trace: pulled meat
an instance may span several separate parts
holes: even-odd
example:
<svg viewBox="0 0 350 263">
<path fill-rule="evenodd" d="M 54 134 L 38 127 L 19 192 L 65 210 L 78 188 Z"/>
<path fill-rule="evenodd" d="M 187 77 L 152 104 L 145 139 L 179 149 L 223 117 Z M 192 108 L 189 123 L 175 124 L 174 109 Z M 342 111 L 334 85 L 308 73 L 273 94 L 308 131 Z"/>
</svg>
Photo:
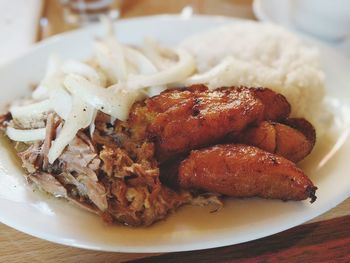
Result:
<svg viewBox="0 0 350 263">
<path fill-rule="evenodd" d="M 162 219 L 171 211 L 183 204 L 191 200 L 191 195 L 184 191 L 177 193 L 169 189 L 161 184 L 159 178 L 159 170 L 157 165 L 152 164 L 152 160 L 148 160 L 147 152 L 144 157 L 141 154 L 135 161 L 130 158 L 126 150 L 115 146 L 103 146 L 100 156 L 103 163 L 102 169 L 106 175 L 103 181 L 108 193 L 109 199 L 109 210 L 104 214 L 104 218 L 111 221 L 122 222 L 131 225 L 150 225 L 156 220 Z M 153 145 L 145 142 L 139 148 L 153 148 Z"/>
<path fill-rule="evenodd" d="M 163 218 L 180 206 L 192 200 L 192 195 L 187 191 L 176 192 L 162 185 L 159 179 L 159 170 L 157 162 L 154 158 L 154 144 L 150 142 L 135 142 L 130 140 L 126 130 L 122 123 L 118 123 L 115 127 L 109 123 L 111 118 L 100 112 L 96 119 L 96 128 L 92 138 L 87 135 L 87 131 L 79 131 L 77 135 L 69 144 L 61 155 L 52 165 L 47 162 L 47 153 L 52 141 L 56 136 L 57 131 L 61 126 L 61 121 L 56 114 L 49 113 L 46 123 L 46 137 L 44 141 L 32 143 L 24 150 L 20 150 L 18 154 L 22 161 L 23 166 L 27 171 L 27 179 L 41 189 L 57 197 L 65 198 L 85 209 L 98 214 L 108 223 L 120 223 L 133 226 L 149 225 Z"/>
</svg>

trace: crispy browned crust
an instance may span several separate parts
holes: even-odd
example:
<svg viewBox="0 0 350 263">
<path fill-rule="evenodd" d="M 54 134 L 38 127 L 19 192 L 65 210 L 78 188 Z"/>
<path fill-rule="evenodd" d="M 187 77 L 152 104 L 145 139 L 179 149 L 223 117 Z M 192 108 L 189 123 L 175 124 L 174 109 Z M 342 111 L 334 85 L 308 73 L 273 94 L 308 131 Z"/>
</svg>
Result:
<svg viewBox="0 0 350 263">
<path fill-rule="evenodd" d="M 148 99 L 142 104 L 140 103 L 133 107 L 129 120 L 129 124 L 132 128 L 136 137 L 142 138 L 142 136 L 152 138 L 156 144 L 156 151 L 158 158 L 162 161 L 182 153 L 205 146 L 216 143 L 229 133 L 238 133 L 244 129 L 250 124 L 259 122 L 263 119 L 265 107 L 261 101 L 255 94 L 252 89 L 241 87 L 221 88 L 210 92 L 207 87 L 200 85 L 196 85 L 185 89 L 180 89 L 168 90 L 155 97 Z"/>
<path fill-rule="evenodd" d="M 274 126 L 271 122 L 267 121 L 263 121 L 256 126 L 248 128 L 231 141 L 232 142 L 245 144 L 258 147 L 259 148 L 271 153 L 275 153 L 276 147 L 276 130 Z"/>
<path fill-rule="evenodd" d="M 129 123 L 135 137 L 139 139 L 146 138 L 150 138 L 156 143 L 156 153 L 159 160 L 162 161 L 172 158 L 189 151 L 217 143 L 227 135 L 233 138 L 248 126 L 256 124 L 264 120 L 281 120 L 287 118 L 290 112 L 290 105 L 284 96 L 266 88 L 261 88 L 257 89 L 242 87 L 226 87 L 210 91 L 205 85 L 195 85 L 188 88 L 168 90 L 159 95 L 146 100 L 142 103 L 136 103 L 130 113 Z"/>
<path fill-rule="evenodd" d="M 315 194 L 316 188 L 308 177 L 293 163 L 279 156 L 269 153 L 252 146 L 242 145 L 226 144 L 195 151 L 192 151 L 189 157 L 180 164 L 178 175 L 178 183 L 182 188 L 189 189 L 199 189 L 211 192 L 219 193 L 234 197 L 252 197 L 256 196 L 260 197 L 287 200 L 302 200 L 310 198 L 312 203 L 316 198 Z"/>
<path fill-rule="evenodd" d="M 288 118 L 284 120 L 283 123 L 297 130 L 303 134 L 311 144 L 313 148 L 316 142 L 316 132 L 312 124 L 305 119 L 303 118 Z"/>
<path fill-rule="evenodd" d="M 291 107 L 289 103 L 285 97 L 281 94 L 279 94 L 267 88 L 258 88 L 256 89 L 252 89 L 256 97 L 260 99 L 265 106 L 264 117 L 265 120 L 280 121 L 285 119 L 289 116 L 291 111 Z"/>
<path fill-rule="evenodd" d="M 296 124 L 291 127 L 287 125 L 279 123 L 268 121 L 261 122 L 258 126 L 250 128 L 241 133 L 236 141 L 257 147 L 271 153 L 274 153 L 294 162 L 298 162 L 305 158 L 313 149 L 315 142 L 315 133 L 311 124 L 303 119 L 290 119 L 290 122 Z"/>
</svg>

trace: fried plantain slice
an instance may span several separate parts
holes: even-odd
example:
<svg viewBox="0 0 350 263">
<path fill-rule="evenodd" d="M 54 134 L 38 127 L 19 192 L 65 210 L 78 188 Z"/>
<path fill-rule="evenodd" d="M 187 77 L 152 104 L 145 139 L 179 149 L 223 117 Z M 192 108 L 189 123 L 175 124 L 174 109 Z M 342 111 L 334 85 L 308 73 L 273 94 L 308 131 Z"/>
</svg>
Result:
<svg viewBox="0 0 350 263">
<path fill-rule="evenodd" d="M 220 145 L 200 150 L 192 151 L 188 158 L 181 162 L 178 171 L 177 184 L 184 189 L 195 189 L 222 194 L 234 197 L 257 197 L 287 200 L 303 200 L 310 198 L 313 203 L 316 199 L 315 192 L 317 188 L 313 184 L 309 178 L 292 162 L 282 157 L 264 151 L 255 147 L 239 144 L 227 144 L 225 145 Z"/>
<path fill-rule="evenodd" d="M 228 142 L 239 143 L 255 146 L 261 149 L 271 153 L 275 153 L 276 147 L 276 130 L 274 124 L 269 121 L 264 121 L 254 127 L 248 128 L 240 134 L 234 138 L 229 138 Z"/>
<path fill-rule="evenodd" d="M 265 106 L 264 117 L 265 120 L 280 121 L 281 121 L 285 119 L 289 116 L 291 111 L 291 107 L 289 103 L 285 97 L 281 94 L 279 94 L 267 88 L 254 88 L 256 89 L 252 89 L 256 97 L 260 99 Z"/>
<path fill-rule="evenodd" d="M 264 106 L 260 100 L 256 98 L 251 89 L 245 88 L 222 88 L 210 91 L 204 85 L 198 85 L 185 89 L 178 89 L 166 91 L 157 96 L 146 100 L 142 106 L 141 104 L 133 108 L 129 120 L 129 125 L 134 130 L 140 131 L 136 137 L 142 138 L 144 136 L 152 139 L 156 145 L 156 153 L 159 160 L 162 161 L 194 149 L 217 143 L 221 139 L 230 132 L 238 133 L 243 130 L 251 123 L 258 123 L 263 119 L 264 111 Z M 145 126 L 145 119 L 148 124 L 146 130 L 139 129 L 138 126 Z"/>
<path fill-rule="evenodd" d="M 303 118 L 288 118 L 281 122 L 297 130 L 303 134 L 314 147 L 316 140 L 316 132 L 312 124 L 305 119 Z"/>
<path fill-rule="evenodd" d="M 284 121 L 287 123 L 291 123 L 290 126 L 284 124 L 268 121 L 261 122 L 258 126 L 250 128 L 240 134 L 236 140 L 238 142 L 257 147 L 271 153 L 274 153 L 294 162 L 298 162 L 305 158 L 312 150 L 314 146 L 316 136 L 314 128 L 310 123 L 303 119 L 289 119 Z"/>
<path fill-rule="evenodd" d="M 135 104 L 132 110 L 128 121 L 134 135 L 138 139 L 150 138 L 156 143 L 156 153 L 158 158 L 161 162 L 192 150 L 218 143 L 227 135 L 235 136 L 245 129 L 249 125 L 257 124 L 267 118 L 273 120 L 285 119 L 290 114 L 290 105 L 283 96 L 263 87 L 258 89 L 242 87 L 234 87 L 220 88 L 213 90 L 209 90 L 205 85 L 195 85 L 188 88 L 167 90 L 159 95 L 148 99 L 141 103 Z"/>
</svg>

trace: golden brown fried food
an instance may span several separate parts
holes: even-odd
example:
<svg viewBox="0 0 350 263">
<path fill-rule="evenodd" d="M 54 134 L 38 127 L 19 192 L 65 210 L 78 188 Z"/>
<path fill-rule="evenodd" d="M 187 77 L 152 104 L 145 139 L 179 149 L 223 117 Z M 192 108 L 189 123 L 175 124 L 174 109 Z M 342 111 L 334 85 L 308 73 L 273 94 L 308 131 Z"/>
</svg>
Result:
<svg viewBox="0 0 350 263">
<path fill-rule="evenodd" d="M 192 151 L 189 157 L 180 164 L 178 171 L 178 183 L 181 188 L 188 189 L 197 189 L 226 195 L 234 197 L 258 197 L 288 200 L 302 200 L 310 198 L 312 203 L 316 198 L 315 194 L 316 188 L 311 181 L 294 163 L 276 155 L 264 151 L 255 147 L 251 146 L 236 144 L 227 144 L 225 145 L 220 145 L 200 150 Z"/>
<path fill-rule="evenodd" d="M 288 118 L 284 120 L 283 123 L 297 130 L 303 134 L 308 140 L 312 145 L 315 145 L 316 139 L 316 132 L 312 124 L 306 120 L 302 118 Z"/>
<path fill-rule="evenodd" d="M 313 149 L 315 142 L 316 135 L 312 125 L 304 119 L 291 119 L 286 122 L 294 123 L 294 127 L 279 123 L 268 121 L 261 122 L 257 127 L 252 127 L 241 133 L 241 134 L 236 141 L 257 147 L 271 153 L 274 153 L 294 162 L 298 162 L 305 158 Z M 301 124 L 298 127 L 297 124 Z"/>
<path fill-rule="evenodd" d="M 280 121 L 285 119 L 289 116 L 291 111 L 291 107 L 289 103 L 283 95 L 266 88 L 259 88 L 255 89 L 252 89 L 252 90 L 257 98 L 260 99 L 265 106 L 264 117 L 265 120 Z"/>
<path fill-rule="evenodd" d="M 221 88 L 211 91 L 204 85 L 195 85 L 188 88 L 169 90 L 134 106 L 129 117 L 129 124 L 135 137 L 139 139 L 146 138 L 151 138 L 155 141 L 157 156 L 162 161 L 191 150 L 217 143 L 229 133 L 234 135 L 239 133 L 249 125 L 258 123 L 267 118 L 272 118 L 272 120 L 278 120 L 287 117 L 290 111 L 290 105 L 284 97 L 268 89 L 251 89 L 243 87 L 239 87 Z M 273 103 L 271 106 L 265 103 Z"/>
</svg>

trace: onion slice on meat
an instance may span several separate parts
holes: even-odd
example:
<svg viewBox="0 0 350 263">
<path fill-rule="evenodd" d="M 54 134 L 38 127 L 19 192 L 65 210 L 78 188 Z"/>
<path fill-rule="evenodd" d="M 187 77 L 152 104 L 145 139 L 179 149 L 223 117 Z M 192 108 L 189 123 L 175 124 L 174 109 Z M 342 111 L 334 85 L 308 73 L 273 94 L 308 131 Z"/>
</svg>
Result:
<svg viewBox="0 0 350 263">
<path fill-rule="evenodd" d="M 105 86 L 106 85 L 105 81 L 102 80 L 100 76 L 95 69 L 88 65 L 82 62 L 75 60 L 70 59 L 70 60 L 65 61 L 62 66 L 62 72 L 66 74 L 77 74 L 85 77 L 92 82 L 96 84 L 101 86 Z"/>
<path fill-rule="evenodd" d="M 16 129 L 12 127 L 7 127 L 6 132 L 7 135 L 11 140 L 21 142 L 27 142 L 32 141 L 43 140 L 45 139 L 46 129 L 47 128 L 32 129 L 28 130 L 24 130 Z"/>
<path fill-rule="evenodd" d="M 140 88 L 161 85 L 163 85 L 180 81 L 185 78 L 192 74 L 195 70 L 195 62 L 192 56 L 187 51 L 180 49 L 176 49 L 175 51 L 178 57 L 178 61 L 176 64 L 169 68 L 157 73 L 149 75 L 137 75 L 129 76 L 127 83 L 128 87 L 135 88 Z"/>
<path fill-rule="evenodd" d="M 61 59 L 56 55 L 54 54 L 49 57 L 44 78 L 38 86 L 33 92 L 32 94 L 32 98 L 38 100 L 47 98 L 49 95 L 49 86 L 52 87 L 52 83 L 53 83 L 55 87 L 56 84 L 58 75 L 60 75 L 60 68 L 62 64 L 62 63 Z"/>
<path fill-rule="evenodd" d="M 79 96 L 73 96 L 73 100 L 72 107 L 71 111 L 60 132 L 52 143 L 52 145 L 49 151 L 48 156 L 49 162 L 52 163 L 60 156 L 64 149 L 74 138 L 79 130 L 85 128 L 91 124 L 94 114 L 94 110 L 91 106 L 80 99 Z"/>
<path fill-rule="evenodd" d="M 205 84 L 209 83 L 212 79 L 216 78 L 222 73 L 230 67 L 230 65 L 234 62 L 234 58 L 232 57 L 228 57 L 211 69 L 206 72 L 199 74 L 194 75 L 187 79 L 182 82 L 178 83 L 180 85 L 188 86 L 201 83 L 201 84 Z"/>
<path fill-rule="evenodd" d="M 99 110 L 120 120 L 124 121 L 128 118 L 129 110 L 134 102 L 139 98 L 140 92 L 122 89 L 115 85 L 110 87 L 106 89 L 92 83 L 83 77 L 78 75 L 70 74 L 65 78 L 64 83 L 66 87 L 73 95 L 78 96 L 84 101 L 88 103 L 98 110 Z"/>
<path fill-rule="evenodd" d="M 176 61 L 176 53 L 173 52 L 173 50 L 167 47 L 162 46 L 155 40 L 151 38 L 147 37 L 144 40 L 143 47 L 142 45 L 142 50 L 146 57 L 148 57 L 160 71 L 167 68 L 172 64 L 175 59 Z"/>
<path fill-rule="evenodd" d="M 63 86 L 63 85 L 59 86 L 55 89 L 56 90 L 51 91 L 50 98 L 50 102 L 53 109 L 63 120 L 66 120 L 71 110 L 72 104 L 72 96 L 67 92 Z"/>
<path fill-rule="evenodd" d="M 156 74 L 158 71 L 157 67 L 144 55 L 139 51 L 135 49 L 128 47 L 124 47 L 125 52 L 128 63 L 133 64 L 138 68 L 139 75 L 140 74 L 147 75 L 152 74 Z M 157 85 L 159 86 L 154 86 L 148 87 L 147 92 L 149 96 L 153 96 L 158 95 L 158 94 L 166 89 L 165 85 Z"/>
<path fill-rule="evenodd" d="M 133 48 L 131 48 L 126 46 L 125 45 L 124 50 L 126 57 L 127 62 L 137 67 L 139 73 L 144 74 L 153 74 L 157 72 L 159 72 L 158 71 L 155 65 L 145 56 L 139 51 Z"/>
<path fill-rule="evenodd" d="M 107 74 L 112 83 L 116 83 L 119 81 L 125 81 L 127 78 L 127 64 L 125 59 L 125 55 L 122 47 L 117 41 L 117 40 L 112 37 L 107 37 L 102 40 L 98 41 L 97 40 L 95 44 L 96 56 L 98 62 L 101 67 Z"/>
<path fill-rule="evenodd" d="M 10 109 L 11 114 L 14 119 L 30 118 L 39 116 L 42 114 L 51 110 L 50 100 L 47 99 L 42 101 L 26 105 L 20 106 L 12 106 Z"/>
</svg>

